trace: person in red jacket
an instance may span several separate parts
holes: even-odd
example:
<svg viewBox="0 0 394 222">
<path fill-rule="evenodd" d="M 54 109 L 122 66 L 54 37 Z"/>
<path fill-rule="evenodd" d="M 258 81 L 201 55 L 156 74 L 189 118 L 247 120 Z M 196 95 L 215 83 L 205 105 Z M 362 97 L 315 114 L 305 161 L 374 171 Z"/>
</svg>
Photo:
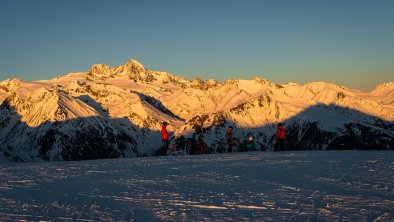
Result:
<svg viewBox="0 0 394 222">
<path fill-rule="evenodd" d="M 284 141 L 286 137 L 285 129 L 281 123 L 279 123 L 277 127 L 276 136 L 276 140 L 274 151 L 284 151 Z"/>
<path fill-rule="evenodd" d="M 163 142 L 163 146 L 162 155 L 166 155 L 167 153 L 168 148 L 169 144 L 168 140 L 169 138 L 169 134 L 166 127 L 167 127 L 168 123 L 167 122 L 163 122 L 162 127 L 161 134 Z"/>
</svg>

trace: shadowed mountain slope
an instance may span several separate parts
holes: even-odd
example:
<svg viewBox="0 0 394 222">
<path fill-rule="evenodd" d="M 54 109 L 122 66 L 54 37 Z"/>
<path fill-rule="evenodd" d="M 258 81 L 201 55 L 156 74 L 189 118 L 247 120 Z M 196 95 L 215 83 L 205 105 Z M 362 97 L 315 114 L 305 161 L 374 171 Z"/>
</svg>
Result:
<svg viewBox="0 0 394 222">
<path fill-rule="evenodd" d="M 94 65 L 85 73 L 73 73 L 53 79 L 29 82 L 17 79 L 6 80 L 0 83 L 0 154 L 6 159 L 21 161 L 46 160 L 73 160 L 103 158 L 129 157 L 154 154 L 161 145 L 160 130 L 162 121 L 170 122 L 169 130 L 175 133 L 175 138 L 171 145 L 181 149 L 187 149 L 194 144 L 198 135 L 202 133 L 211 152 L 221 152 L 226 148 L 225 128 L 230 125 L 235 127 L 236 147 L 241 150 L 247 135 L 253 135 L 257 146 L 260 150 L 271 150 L 276 123 L 284 123 L 287 133 L 286 149 L 291 150 L 369 149 L 393 149 L 394 122 L 394 82 L 381 84 L 370 92 L 363 92 L 324 82 L 314 82 L 301 85 L 290 83 L 279 85 L 258 77 L 247 80 L 229 80 L 222 82 L 212 80 L 204 81 L 198 78 L 189 80 L 164 72 L 149 70 L 136 60 L 130 60 L 126 64 L 112 68 L 103 64 Z"/>
</svg>

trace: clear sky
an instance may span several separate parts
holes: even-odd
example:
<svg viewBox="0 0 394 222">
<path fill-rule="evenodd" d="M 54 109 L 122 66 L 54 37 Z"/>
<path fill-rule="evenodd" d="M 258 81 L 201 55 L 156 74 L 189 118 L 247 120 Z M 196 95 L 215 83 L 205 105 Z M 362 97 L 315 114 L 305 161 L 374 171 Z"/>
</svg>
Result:
<svg viewBox="0 0 394 222">
<path fill-rule="evenodd" d="M 204 79 L 214 78 L 221 81 L 232 78 L 248 79 L 256 75 L 276 83 L 322 81 L 332 82 L 352 88 L 369 90 L 381 82 L 394 81 L 394 0 L 388 0 L 258 0 L 254 1 L 210 0 L 143 0 L 139 1 L 63 0 L 0 0 L 0 80 L 16 77 L 28 80 L 48 79 L 71 72 L 87 71 L 92 64 L 103 63 L 113 66 L 124 64 L 131 58 L 137 59 L 149 69 L 165 71 L 190 79 L 197 75 Z"/>
</svg>

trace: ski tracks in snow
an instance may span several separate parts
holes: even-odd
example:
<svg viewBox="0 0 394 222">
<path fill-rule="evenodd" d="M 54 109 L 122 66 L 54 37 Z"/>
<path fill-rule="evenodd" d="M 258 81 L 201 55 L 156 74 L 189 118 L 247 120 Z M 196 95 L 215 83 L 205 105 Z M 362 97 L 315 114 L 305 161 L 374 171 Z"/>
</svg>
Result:
<svg viewBox="0 0 394 222">
<path fill-rule="evenodd" d="M 32 220 L 67 221 L 75 220 L 90 221 L 104 220 L 121 221 L 257 221 L 278 220 L 293 221 L 393 221 L 394 191 L 394 152 L 385 152 L 336 151 L 332 152 L 259 152 L 190 156 L 176 156 L 87 161 L 17 164 L 3 164 L 0 171 L 0 220 Z"/>
</svg>

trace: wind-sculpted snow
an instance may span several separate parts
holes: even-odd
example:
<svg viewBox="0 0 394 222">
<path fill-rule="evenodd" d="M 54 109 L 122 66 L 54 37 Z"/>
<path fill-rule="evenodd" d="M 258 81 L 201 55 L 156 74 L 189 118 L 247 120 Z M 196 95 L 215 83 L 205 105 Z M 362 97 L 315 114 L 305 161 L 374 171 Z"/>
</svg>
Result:
<svg viewBox="0 0 394 222">
<path fill-rule="evenodd" d="M 324 152 L 282 152 L 278 153 L 258 152 L 192 156 L 175 156 L 69 162 L 15 164 L 2 164 L 0 170 L 0 217 L 2 221 L 14 221 L 18 220 L 37 221 L 41 220 L 52 221 L 103 220 L 120 221 L 301 221 L 394 221 L 394 153 L 373 151 L 326 151 Z"/>
</svg>

